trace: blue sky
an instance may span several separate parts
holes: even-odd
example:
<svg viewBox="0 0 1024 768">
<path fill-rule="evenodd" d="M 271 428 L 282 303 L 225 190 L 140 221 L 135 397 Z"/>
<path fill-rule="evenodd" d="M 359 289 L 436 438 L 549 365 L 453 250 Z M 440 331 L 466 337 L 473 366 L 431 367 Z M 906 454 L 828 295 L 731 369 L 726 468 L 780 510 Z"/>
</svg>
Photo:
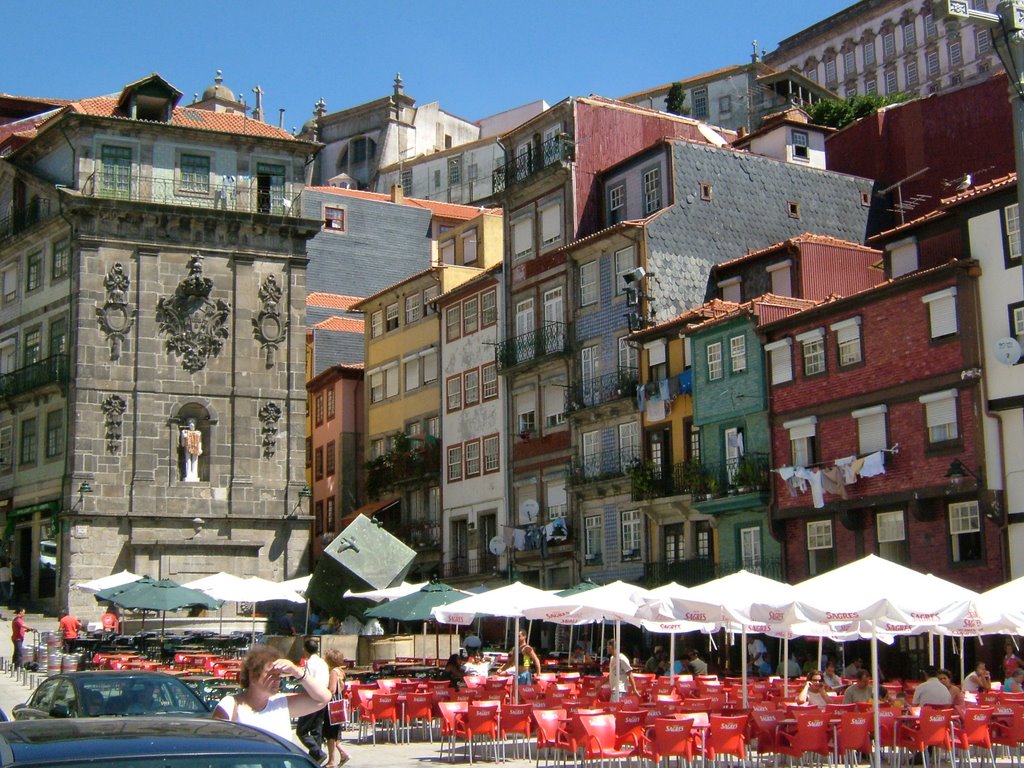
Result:
<svg viewBox="0 0 1024 768">
<path fill-rule="evenodd" d="M 154 2 L 150 0 L 39 0 L 34 3 L 5 3 L 0 91 L 18 95 L 76 98 L 118 92 L 122 85 L 155 70 L 185 94 L 183 103 L 212 83 L 215 70 L 223 70 L 225 84 L 254 104 L 253 86 L 262 86 L 267 121 L 277 123 L 278 108 L 285 107 L 285 127 L 299 126 L 310 116 L 314 102 L 322 96 L 331 112 L 390 94 L 395 71 L 401 71 L 408 93 L 420 103 L 439 101 L 444 110 L 474 120 L 542 97 L 552 104 L 567 96 L 595 94 L 615 97 L 728 65 L 748 62 L 755 38 L 760 49 L 772 50 L 780 40 L 850 5 L 852 0 L 766 0 L 633 2 L 524 0 L 512 3 L 408 0 L 310 2 L 185 0 Z"/>
</svg>

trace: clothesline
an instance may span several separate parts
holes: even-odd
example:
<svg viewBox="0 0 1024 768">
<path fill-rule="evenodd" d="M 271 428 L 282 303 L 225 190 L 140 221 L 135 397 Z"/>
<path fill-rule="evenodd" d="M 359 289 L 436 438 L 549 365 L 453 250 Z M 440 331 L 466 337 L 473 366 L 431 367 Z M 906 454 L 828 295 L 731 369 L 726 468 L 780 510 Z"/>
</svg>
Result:
<svg viewBox="0 0 1024 768">
<path fill-rule="evenodd" d="M 892 446 L 872 452 L 863 456 L 851 455 L 830 461 L 795 467 L 790 466 L 773 469 L 783 480 L 792 497 L 810 491 L 814 508 L 821 508 L 825 506 L 824 493 L 834 494 L 844 499 L 849 498 L 845 486 L 856 484 L 858 476 L 865 479 L 886 473 L 882 453 L 899 453 L 899 443 Z"/>
<path fill-rule="evenodd" d="M 890 453 L 896 456 L 900 451 L 900 444 L 896 442 L 893 446 L 879 449 L 863 454 L 857 454 L 852 458 L 862 458 L 877 453 Z M 807 469 L 814 468 L 831 466 L 836 465 L 837 459 L 832 459 L 819 462 L 811 463 L 800 466 Z M 790 468 L 789 466 L 775 468 L 773 471 Z"/>
</svg>

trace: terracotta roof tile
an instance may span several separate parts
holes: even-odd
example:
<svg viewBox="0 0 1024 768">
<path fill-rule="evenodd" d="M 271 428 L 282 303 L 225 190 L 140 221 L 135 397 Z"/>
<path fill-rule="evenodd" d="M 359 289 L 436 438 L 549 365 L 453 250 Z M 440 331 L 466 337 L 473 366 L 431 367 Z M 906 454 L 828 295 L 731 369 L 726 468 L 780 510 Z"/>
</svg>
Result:
<svg viewBox="0 0 1024 768">
<path fill-rule="evenodd" d="M 797 312 L 817 306 L 823 302 L 807 299 L 802 299 L 776 295 L 768 293 L 739 305 L 731 311 L 712 317 L 697 325 L 693 326 L 692 330 L 703 329 L 743 315 L 752 315 L 758 312 L 759 307 L 773 308 Z"/>
<path fill-rule="evenodd" d="M 364 333 L 364 321 L 360 319 L 337 317 L 338 316 L 325 319 L 313 327 L 318 330 L 325 330 L 337 332 L 359 333 L 360 334 Z"/>
<path fill-rule="evenodd" d="M 481 214 L 502 216 L 503 210 L 494 208 L 487 208 L 405 197 L 401 204 L 430 210 L 435 216 L 449 219 L 470 220 Z M 334 187 L 317 186 L 306 188 L 311 191 L 389 203 L 391 199 L 391 194 Z"/>
<path fill-rule="evenodd" d="M 306 304 L 312 306 L 345 310 L 349 310 L 351 306 L 363 298 L 322 292 L 307 293 Z"/>
<path fill-rule="evenodd" d="M 713 318 L 721 316 L 733 311 L 741 306 L 737 303 L 716 298 L 667 320 L 663 321 L 631 335 L 631 338 L 639 339 L 656 336 L 662 331 L 673 326 L 682 325 L 687 325 L 698 320 Z"/>
</svg>

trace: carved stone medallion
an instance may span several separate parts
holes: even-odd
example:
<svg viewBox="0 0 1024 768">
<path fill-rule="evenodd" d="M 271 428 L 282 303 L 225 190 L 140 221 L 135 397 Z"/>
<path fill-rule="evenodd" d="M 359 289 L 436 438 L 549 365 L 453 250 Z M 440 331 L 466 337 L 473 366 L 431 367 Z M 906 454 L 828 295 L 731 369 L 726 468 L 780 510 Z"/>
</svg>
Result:
<svg viewBox="0 0 1024 768">
<path fill-rule="evenodd" d="M 229 336 L 228 322 L 230 305 L 222 300 L 209 298 L 213 288 L 213 282 L 202 274 L 202 255 L 196 252 L 188 262 L 189 275 L 179 283 L 173 296 L 160 298 L 157 304 L 156 317 L 161 333 L 166 336 L 165 344 L 167 351 L 180 357 L 182 367 L 190 373 L 194 373 L 204 368 L 210 358 L 215 357 L 221 352 L 224 342 Z"/>
<path fill-rule="evenodd" d="M 110 360 L 115 361 L 119 360 L 122 346 L 137 317 L 137 310 L 129 309 L 128 303 L 130 284 L 130 278 L 119 261 L 113 265 L 105 277 L 106 299 L 103 305 L 95 307 L 96 318 L 101 329 L 107 337 L 110 347 Z"/>
<path fill-rule="evenodd" d="M 287 337 L 289 322 L 283 319 L 278 306 L 283 294 L 282 288 L 278 285 L 274 275 L 268 275 L 264 281 L 259 291 L 259 296 L 262 308 L 257 317 L 252 319 L 253 333 L 266 357 L 266 368 L 274 367 L 276 359 L 276 353 L 279 346 Z"/>
</svg>

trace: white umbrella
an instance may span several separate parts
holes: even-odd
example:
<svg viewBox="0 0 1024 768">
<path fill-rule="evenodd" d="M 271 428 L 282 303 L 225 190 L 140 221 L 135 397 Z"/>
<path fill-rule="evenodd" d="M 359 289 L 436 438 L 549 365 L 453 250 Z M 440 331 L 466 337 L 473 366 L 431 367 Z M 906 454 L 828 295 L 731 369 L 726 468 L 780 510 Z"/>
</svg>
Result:
<svg viewBox="0 0 1024 768">
<path fill-rule="evenodd" d="M 254 642 L 255 634 L 256 603 L 262 601 L 281 600 L 300 604 L 305 602 L 305 598 L 299 595 L 293 590 L 285 588 L 283 584 L 256 577 L 251 577 L 244 579 L 225 572 L 220 572 L 193 581 L 183 585 L 201 592 L 217 600 L 250 603 L 252 607 L 251 615 L 252 625 L 251 635 Z"/>
<path fill-rule="evenodd" d="M 670 582 L 648 591 L 651 599 L 639 614 L 642 627 L 650 632 L 670 634 L 670 678 L 674 680 L 675 646 L 675 634 L 695 631 L 701 631 L 709 634 L 717 629 L 718 625 L 714 623 L 704 623 L 672 618 L 672 599 L 683 600 L 691 590 L 674 582 Z"/>
<path fill-rule="evenodd" d="M 429 582 L 413 583 L 403 582 L 400 585 L 376 590 L 371 590 L 363 592 L 355 592 L 348 590 L 344 593 L 343 597 L 348 598 L 353 598 L 370 600 L 376 602 L 401 597 L 419 591 Z"/>
<path fill-rule="evenodd" d="M 308 574 L 308 575 L 284 581 L 280 583 L 282 586 L 304 595 L 307 589 L 313 574 Z"/>
<path fill-rule="evenodd" d="M 90 581 L 75 584 L 73 588 L 90 593 L 96 593 L 106 589 L 119 586 L 140 580 L 143 577 L 126 570 L 123 570 L 117 573 Z"/>
</svg>

